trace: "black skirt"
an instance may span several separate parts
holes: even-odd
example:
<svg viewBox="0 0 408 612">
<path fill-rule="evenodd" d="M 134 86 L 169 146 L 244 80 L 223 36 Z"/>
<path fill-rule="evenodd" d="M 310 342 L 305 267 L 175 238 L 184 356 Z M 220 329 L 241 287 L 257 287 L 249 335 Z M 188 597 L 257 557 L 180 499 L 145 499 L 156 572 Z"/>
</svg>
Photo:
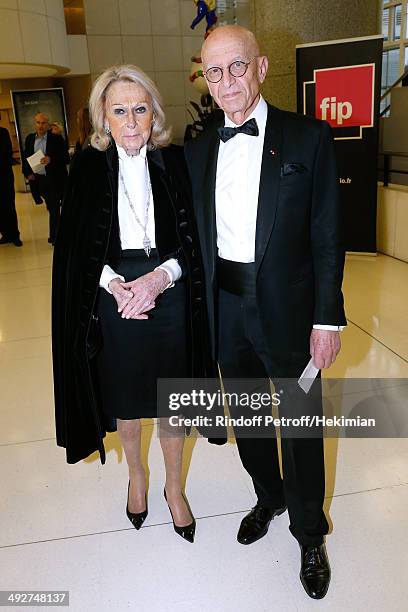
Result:
<svg viewBox="0 0 408 612">
<path fill-rule="evenodd" d="M 178 280 L 174 287 L 167 290 L 157 298 L 155 308 L 148 313 L 149 320 L 123 319 L 117 311 L 117 303 L 113 296 L 104 289 L 100 289 L 97 310 L 100 322 L 103 340 L 102 348 L 97 357 L 97 376 L 103 410 L 110 417 L 125 419 L 147 418 L 157 416 L 157 378 L 190 377 L 190 368 L 187 350 L 186 286 L 184 280 Z M 129 282 L 151 271 L 159 264 L 156 249 L 152 249 L 149 259 L 142 249 L 123 251 L 121 260 L 115 270 Z"/>
</svg>

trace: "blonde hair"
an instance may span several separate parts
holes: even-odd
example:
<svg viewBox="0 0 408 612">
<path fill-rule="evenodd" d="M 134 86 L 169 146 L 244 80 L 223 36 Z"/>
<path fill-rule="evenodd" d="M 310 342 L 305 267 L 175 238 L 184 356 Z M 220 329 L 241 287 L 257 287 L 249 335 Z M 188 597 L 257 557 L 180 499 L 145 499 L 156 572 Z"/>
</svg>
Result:
<svg viewBox="0 0 408 612">
<path fill-rule="evenodd" d="M 109 67 L 98 77 L 93 86 L 89 100 L 89 109 L 91 121 L 94 130 L 91 139 L 92 146 L 99 150 L 103 151 L 107 149 L 111 142 L 110 136 L 106 133 L 104 128 L 106 96 L 109 88 L 113 83 L 122 81 L 127 82 L 132 82 L 144 88 L 151 97 L 153 106 L 153 120 L 151 135 L 147 145 L 148 149 L 160 148 L 169 145 L 171 138 L 171 129 L 166 128 L 166 122 L 161 95 L 153 82 L 138 66 L 128 64 Z"/>
</svg>

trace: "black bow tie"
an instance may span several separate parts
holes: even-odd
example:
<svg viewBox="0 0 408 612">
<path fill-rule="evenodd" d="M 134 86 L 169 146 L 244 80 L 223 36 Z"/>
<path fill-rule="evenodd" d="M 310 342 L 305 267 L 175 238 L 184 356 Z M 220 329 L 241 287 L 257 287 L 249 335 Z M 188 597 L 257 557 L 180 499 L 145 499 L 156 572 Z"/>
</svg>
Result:
<svg viewBox="0 0 408 612">
<path fill-rule="evenodd" d="M 259 136 L 259 131 L 256 120 L 252 118 L 239 127 L 222 127 L 218 128 L 218 133 L 222 141 L 226 142 L 237 134 L 240 133 L 246 134 L 252 136 Z"/>
</svg>

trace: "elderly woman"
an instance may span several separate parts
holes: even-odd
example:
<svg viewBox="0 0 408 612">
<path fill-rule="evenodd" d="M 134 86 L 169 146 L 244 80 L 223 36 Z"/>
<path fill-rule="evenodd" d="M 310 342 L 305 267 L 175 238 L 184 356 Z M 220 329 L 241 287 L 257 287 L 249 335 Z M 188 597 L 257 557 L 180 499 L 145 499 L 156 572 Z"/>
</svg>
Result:
<svg viewBox="0 0 408 612">
<path fill-rule="evenodd" d="M 201 266 L 189 210 L 189 191 L 181 149 L 169 146 L 169 136 L 159 94 L 153 82 L 135 65 L 110 67 L 95 82 L 89 102 L 93 133 L 90 146 L 76 155 L 72 167 L 54 256 L 53 279 L 53 350 L 57 443 L 66 448 L 68 463 L 75 463 L 98 449 L 104 464 L 105 456 L 102 439 L 107 430 L 117 428 L 129 468 L 129 481 L 126 513 L 135 528 L 139 530 L 148 514 L 145 475 L 140 456 L 141 418 L 156 416 L 156 379 L 208 374 L 211 364 L 206 345 L 206 318 L 201 299 Z M 190 542 L 194 542 L 195 522 L 182 491 L 181 472 L 184 435 L 171 436 L 168 420 L 160 418 L 160 439 L 166 470 L 165 495 L 177 533 Z"/>
</svg>

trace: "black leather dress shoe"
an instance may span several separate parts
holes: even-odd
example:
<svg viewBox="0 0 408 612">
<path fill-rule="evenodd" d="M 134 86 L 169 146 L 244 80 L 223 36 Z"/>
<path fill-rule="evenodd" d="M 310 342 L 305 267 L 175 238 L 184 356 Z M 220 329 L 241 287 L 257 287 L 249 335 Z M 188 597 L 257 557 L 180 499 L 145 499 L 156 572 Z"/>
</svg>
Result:
<svg viewBox="0 0 408 612">
<path fill-rule="evenodd" d="M 8 239 L 9 238 L 2 236 L 4 237 L 0 238 L 0 244 L 7 244 L 12 242 L 12 241 Z"/>
<path fill-rule="evenodd" d="M 237 539 L 239 543 L 246 545 L 250 544 L 260 539 L 267 533 L 271 520 L 285 512 L 287 508 L 286 506 L 274 510 L 257 504 L 251 511 L 250 513 L 246 515 L 242 521 L 237 535 Z"/>
<path fill-rule="evenodd" d="M 300 579 L 307 594 L 314 599 L 322 599 L 327 593 L 330 581 L 331 573 L 329 562 L 326 550 L 325 544 L 318 546 L 310 546 L 300 545 L 301 551 L 301 562 Z"/>
<path fill-rule="evenodd" d="M 18 238 L 14 240 L 13 243 L 16 247 L 20 247 L 23 246 L 23 243 L 20 238 Z"/>
</svg>

